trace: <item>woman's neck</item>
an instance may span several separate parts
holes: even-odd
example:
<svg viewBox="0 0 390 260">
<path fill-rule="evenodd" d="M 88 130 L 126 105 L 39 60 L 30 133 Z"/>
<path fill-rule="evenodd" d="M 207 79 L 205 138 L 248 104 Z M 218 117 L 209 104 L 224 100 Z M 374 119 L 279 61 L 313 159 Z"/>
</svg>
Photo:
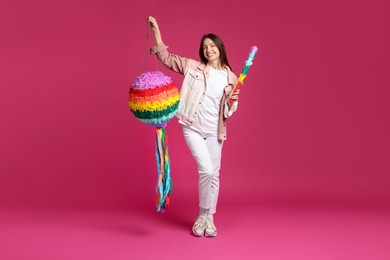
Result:
<svg viewBox="0 0 390 260">
<path fill-rule="evenodd" d="M 223 69 L 221 65 L 220 61 L 211 61 L 213 62 L 209 62 L 209 66 L 216 70 L 221 70 Z"/>
</svg>

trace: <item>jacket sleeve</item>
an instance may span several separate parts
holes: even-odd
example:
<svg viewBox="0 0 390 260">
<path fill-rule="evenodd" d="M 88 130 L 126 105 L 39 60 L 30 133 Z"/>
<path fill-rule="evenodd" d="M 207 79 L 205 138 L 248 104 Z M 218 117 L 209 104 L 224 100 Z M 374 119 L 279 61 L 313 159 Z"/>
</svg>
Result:
<svg viewBox="0 0 390 260">
<path fill-rule="evenodd" d="M 233 94 L 234 88 L 236 86 L 237 82 L 237 78 L 232 72 L 230 82 L 224 91 L 224 95 L 226 96 L 225 100 L 224 109 L 224 117 L 227 118 L 228 118 L 237 110 L 238 106 L 238 100 L 234 101 L 229 108 L 229 104 L 231 95 Z"/>
<path fill-rule="evenodd" d="M 181 74 L 184 74 L 189 63 L 190 59 L 182 57 L 172 54 L 168 52 L 168 46 L 163 43 L 161 43 L 151 48 L 150 52 L 153 54 L 156 54 L 158 58 L 161 62 L 163 64 L 169 69 Z"/>
<path fill-rule="evenodd" d="M 224 109 L 224 114 L 225 118 L 228 118 L 237 110 L 238 106 L 238 101 L 232 102 L 234 103 L 230 106 L 230 110 L 229 108 L 229 104 L 228 106 L 229 99 L 226 99 Z"/>
</svg>

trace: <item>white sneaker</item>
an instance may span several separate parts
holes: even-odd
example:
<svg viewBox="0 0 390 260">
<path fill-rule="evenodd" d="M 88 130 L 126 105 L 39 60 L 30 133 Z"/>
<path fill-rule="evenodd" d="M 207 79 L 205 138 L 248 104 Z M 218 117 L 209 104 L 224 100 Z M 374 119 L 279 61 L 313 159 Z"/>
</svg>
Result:
<svg viewBox="0 0 390 260">
<path fill-rule="evenodd" d="M 204 235 L 206 226 L 206 217 L 204 216 L 198 216 L 198 217 L 192 228 L 193 233 L 194 235 L 199 237 Z"/>
<path fill-rule="evenodd" d="M 208 237 L 213 237 L 217 236 L 217 229 L 212 220 L 208 218 L 207 217 L 205 231 L 205 236 Z"/>
</svg>

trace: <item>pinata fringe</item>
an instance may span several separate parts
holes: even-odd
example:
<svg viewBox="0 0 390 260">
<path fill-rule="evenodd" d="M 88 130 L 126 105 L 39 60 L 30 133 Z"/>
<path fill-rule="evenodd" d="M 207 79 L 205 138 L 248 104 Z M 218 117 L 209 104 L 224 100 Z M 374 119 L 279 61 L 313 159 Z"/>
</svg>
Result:
<svg viewBox="0 0 390 260">
<path fill-rule="evenodd" d="M 172 193 L 172 182 L 170 174 L 170 160 L 168 150 L 168 140 L 165 129 L 166 128 L 158 127 L 156 129 L 156 159 L 158 174 L 158 180 L 156 186 L 156 192 L 155 199 L 157 211 L 162 211 L 163 213 L 168 206 L 169 206 L 170 202 L 170 197 Z"/>
</svg>

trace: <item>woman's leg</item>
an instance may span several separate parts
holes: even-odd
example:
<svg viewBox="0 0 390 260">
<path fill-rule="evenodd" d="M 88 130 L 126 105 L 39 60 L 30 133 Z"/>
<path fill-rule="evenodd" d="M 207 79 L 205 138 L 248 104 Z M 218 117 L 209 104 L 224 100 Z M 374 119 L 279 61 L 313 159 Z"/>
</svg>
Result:
<svg viewBox="0 0 390 260">
<path fill-rule="evenodd" d="M 204 235 L 208 237 L 213 237 L 217 236 L 217 229 L 214 223 L 214 215 L 216 212 L 217 203 L 218 199 L 220 185 L 219 176 L 221 161 L 221 157 L 222 151 L 223 141 L 218 140 L 217 136 L 207 136 L 206 139 L 206 143 L 208 148 L 210 159 L 213 165 L 213 172 L 210 190 L 210 206 L 207 215 L 205 228 Z"/>
<path fill-rule="evenodd" d="M 223 142 L 218 140 L 217 136 L 205 136 L 183 125 L 183 133 L 187 144 L 198 165 L 199 179 L 199 215 L 192 228 L 194 235 L 199 236 L 215 237 L 217 234 L 217 229 L 213 222 L 213 215 L 216 211 L 220 183 L 219 180 L 219 173 L 221 161 L 221 157 Z"/>
<path fill-rule="evenodd" d="M 198 132 L 193 130 L 186 126 L 183 126 L 183 131 L 186 142 L 198 166 L 199 178 L 199 206 L 204 209 L 208 209 L 210 214 L 216 213 L 216 207 L 218 199 L 219 189 L 220 184 L 219 179 L 219 175 L 223 142 L 219 140 L 216 136 L 203 136 Z"/>
<path fill-rule="evenodd" d="M 212 189 L 211 189 L 214 172 L 214 167 L 213 162 L 210 155 L 208 146 L 205 138 L 198 132 L 193 130 L 188 127 L 183 125 L 183 131 L 184 137 L 189 148 L 193 156 L 196 161 L 198 166 L 199 178 L 199 182 L 198 186 L 199 190 L 199 207 L 205 209 L 209 209 L 211 204 L 211 198 L 216 196 L 212 196 Z"/>
<path fill-rule="evenodd" d="M 212 177 L 210 195 L 210 199 L 209 214 L 212 220 L 214 220 L 213 219 L 212 215 L 216 213 L 216 210 L 219 192 L 220 182 L 219 177 L 220 173 L 221 159 L 223 143 L 223 141 L 217 140 L 219 139 L 215 136 L 211 136 L 206 138 L 206 143 L 208 148 L 210 159 L 213 165 L 213 173 Z"/>
</svg>

